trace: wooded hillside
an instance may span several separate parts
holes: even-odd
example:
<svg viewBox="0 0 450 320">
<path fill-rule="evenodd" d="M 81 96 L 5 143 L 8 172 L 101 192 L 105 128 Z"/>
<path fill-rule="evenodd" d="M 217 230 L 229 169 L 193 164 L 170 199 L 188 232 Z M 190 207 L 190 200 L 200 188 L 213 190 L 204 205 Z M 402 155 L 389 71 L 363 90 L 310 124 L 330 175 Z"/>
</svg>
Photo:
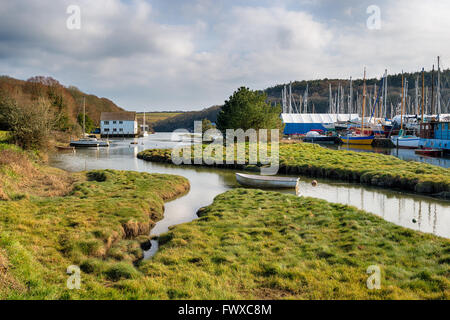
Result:
<svg viewBox="0 0 450 320">
<path fill-rule="evenodd" d="M 86 114 L 93 120 L 95 125 L 99 125 L 100 116 L 101 112 L 114 112 L 123 110 L 110 100 L 105 98 L 100 98 L 94 95 L 90 95 L 82 92 L 77 88 L 73 86 L 66 87 L 62 85 L 56 80 L 50 77 L 42 77 L 40 76 L 31 78 L 26 81 L 16 79 L 6 76 L 0 76 L 0 98 L 6 98 L 15 100 L 20 105 L 31 105 L 37 100 L 41 98 L 48 99 L 56 111 L 64 115 L 69 123 L 75 124 L 78 114 L 83 112 L 83 98 L 86 97 Z"/>
<path fill-rule="evenodd" d="M 204 119 L 208 119 L 212 122 L 216 122 L 217 116 L 222 106 L 212 106 L 214 107 L 207 108 L 200 111 L 195 111 L 183 113 L 176 116 L 158 122 L 153 125 L 153 129 L 158 132 L 171 132 L 177 129 L 186 129 L 192 131 L 194 130 L 194 121 L 200 121 Z"/>
</svg>

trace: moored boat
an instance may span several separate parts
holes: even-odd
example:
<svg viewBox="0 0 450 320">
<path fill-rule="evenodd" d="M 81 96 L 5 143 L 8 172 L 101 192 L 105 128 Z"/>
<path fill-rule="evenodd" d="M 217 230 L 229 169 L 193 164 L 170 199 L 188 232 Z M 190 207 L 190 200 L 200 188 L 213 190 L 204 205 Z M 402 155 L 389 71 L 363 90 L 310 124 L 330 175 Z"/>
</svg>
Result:
<svg viewBox="0 0 450 320">
<path fill-rule="evenodd" d="M 362 111 L 360 135 L 354 134 L 349 134 L 340 137 L 341 141 L 345 144 L 367 145 L 371 145 L 374 139 L 374 135 L 373 134 L 369 135 L 365 135 L 364 118 L 365 114 L 366 96 L 366 69 L 364 68 L 363 91 L 363 98 Z"/>
<path fill-rule="evenodd" d="M 371 145 L 375 137 L 373 136 L 375 135 L 367 136 L 352 135 L 348 135 L 346 136 L 342 136 L 340 137 L 341 141 L 345 144 L 368 145 Z"/>
<path fill-rule="evenodd" d="M 415 149 L 419 147 L 419 144 L 420 138 L 416 136 L 412 135 L 400 135 L 396 136 L 391 136 L 391 140 L 395 147 L 402 148 Z"/>
<path fill-rule="evenodd" d="M 296 188 L 300 180 L 299 178 L 271 176 L 250 175 L 248 174 L 236 173 L 236 179 L 238 183 L 245 186 L 261 188 Z"/>
<path fill-rule="evenodd" d="M 312 143 L 322 143 L 331 144 L 336 143 L 338 139 L 339 140 L 336 136 L 332 136 L 324 135 L 319 132 L 315 131 L 309 131 L 303 139 L 303 142 Z"/>
<path fill-rule="evenodd" d="M 417 154 L 425 156 L 434 157 L 441 157 L 443 153 L 443 150 L 437 149 L 426 148 L 422 149 L 416 149 L 415 152 Z"/>
<path fill-rule="evenodd" d="M 87 137 L 85 125 L 86 121 L 85 120 L 86 115 L 85 106 L 85 97 L 83 100 L 83 138 L 82 138 L 78 140 L 73 140 L 70 142 L 70 146 L 73 147 L 79 147 L 77 148 L 84 147 L 109 147 L 109 141 L 103 141 L 96 139 L 98 138 L 91 137 Z"/>
</svg>

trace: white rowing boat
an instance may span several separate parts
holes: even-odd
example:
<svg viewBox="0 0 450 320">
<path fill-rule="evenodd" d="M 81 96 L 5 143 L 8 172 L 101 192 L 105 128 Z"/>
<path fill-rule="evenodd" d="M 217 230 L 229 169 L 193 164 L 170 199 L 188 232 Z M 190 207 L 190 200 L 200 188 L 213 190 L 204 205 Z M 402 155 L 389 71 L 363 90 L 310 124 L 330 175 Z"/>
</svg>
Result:
<svg viewBox="0 0 450 320">
<path fill-rule="evenodd" d="M 239 184 L 246 186 L 261 188 L 296 188 L 300 180 L 299 178 L 284 177 L 270 176 L 250 175 L 246 174 L 236 173 L 236 178 Z"/>
</svg>

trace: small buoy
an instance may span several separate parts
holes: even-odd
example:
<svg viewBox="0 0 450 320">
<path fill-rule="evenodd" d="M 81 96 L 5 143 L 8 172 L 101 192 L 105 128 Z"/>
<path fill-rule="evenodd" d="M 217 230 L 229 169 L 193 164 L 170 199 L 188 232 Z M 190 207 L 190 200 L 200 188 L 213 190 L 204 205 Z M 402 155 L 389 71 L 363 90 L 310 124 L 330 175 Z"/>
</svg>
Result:
<svg viewBox="0 0 450 320">
<path fill-rule="evenodd" d="M 414 223 L 417 223 L 417 220 L 416 219 L 412 219 L 413 224 Z"/>
<path fill-rule="evenodd" d="M 319 183 L 315 180 L 314 179 L 311 183 L 313 187 L 316 187 L 318 184 Z"/>
</svg>

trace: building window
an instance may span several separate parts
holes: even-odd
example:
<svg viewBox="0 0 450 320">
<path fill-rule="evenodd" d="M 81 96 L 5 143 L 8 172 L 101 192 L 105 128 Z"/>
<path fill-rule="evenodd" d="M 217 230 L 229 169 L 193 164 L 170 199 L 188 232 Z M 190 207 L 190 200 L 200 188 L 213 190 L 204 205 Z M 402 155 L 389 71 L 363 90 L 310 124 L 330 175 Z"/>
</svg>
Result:
<svg viewBox="0 0 450 320">
<path fill-rule="evenodd" d="M 104 121 L 104 125 L 109 125 L 109 121 Z"/>
<path fill-rule="evenodd" d="M 109 132 L 109 128 L 105 128 L 104 130 L 105 132 Z"/>
<path fill-rule="evenodd" d="M 119 124 L 123 124 L 123 121 L 119 121 Z"/>
<path fill-rule="evenodd" d="M 119 131 L 122 132 L 123 132 L 123 128 L 120 128 Z"/>
<path fill-rule="evenodd" d="M 115 132 L 118 130 L 115 128 L 112 130 Z"/>
</svg>

